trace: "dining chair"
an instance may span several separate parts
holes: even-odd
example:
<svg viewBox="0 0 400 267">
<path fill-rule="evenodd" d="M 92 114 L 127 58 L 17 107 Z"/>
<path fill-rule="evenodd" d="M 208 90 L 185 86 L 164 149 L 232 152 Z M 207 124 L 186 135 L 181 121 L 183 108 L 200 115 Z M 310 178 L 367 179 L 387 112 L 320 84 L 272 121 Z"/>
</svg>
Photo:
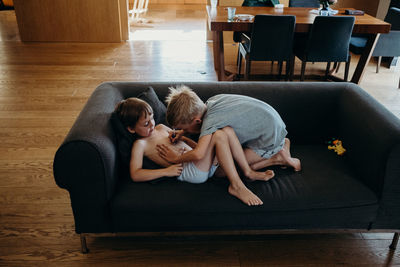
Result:
<svg viewBox="0 0 400 267">
<path fill-rule="evenodd" d="M 273 7 L 275 3 L 276 4 L 279 4 L 279 0 L 275 0 L 261 1 L 263 2 L 256 0 L 244 0 L 242 4 L 242 6 L 256 6 L 269 7 Z M 233 38 L 234 42 L 238 43 L 242 41 L 243 40 L 241 35 L 243 32 L 234 32 L 233 34 Z M 250 35 L 252 33 L 250 32 L 244 32 L 246 35 Z"/>
<path fill-rule="evenodd" d="M 289 7 L 315 7 L 319 8 L 320 7 L 320 3 L 319 0 L 289 0 Z"/>
<path fill-rule="evenodd" d="M 264 1 L 252 0 L 244 0 L 242 4 L 242 6 L 255 6 L 270 7 L 274 7 L 275 4 L 279 4 L 279 0 L 268 0 Z M 239 32 L 235 31 L 234 33 L 233 31 L 233 41 L 236 43 L 245 42 L 246 40 L 246 38 L 241 34 L 246 34 L 244 35 L 249 36 L 251 35 L 251 32 Z M 239 45 L 238 47 L 237 60 L 237 65 L 238 63 L 240 51 L 239 53 Z"/>
<path fill-rule="evenodd" d="M 330 62 L 346 62 L 346 66 L 344 80 L 347 82 L 350 62 L 349 45 L 355 19 L 353 16 L 317 16 L 314 21 L 309 33 L 307 37 L 299 39 L 297 39 L 294 48 L 294 54 L 302 61 L 301 74 L 301 81 L 304 81 L 304 75 L 307 62 L 327 62 L 325 76 L 327 79 L 330 69 Z"/>
<path fill-rule="evenodd" d="M 287 80 L 291 72 L 290 70 L 291 62 L 293 55 L 293 37 L 295 26 L 296 17 L 291 15 L 256 15 L 254 21 L 251 36 L 243 35 L 247 40 L 244 42 L 239 43 L 238 73 L 240 77 L 242 58 L 245 58 L 245 70 L 244 77 L 247 81 L 249 79 L 251 64 L 252 61 L 279 61 L 279 75 L 281 75 L 283 62 L 286 62 L 286 78 Z"/>
<path fill-rule="evenodd" d="M 376 73 L 379 73 L 379 69 L 381 62 L 382 57 L 400 57 L 400 8 L 390 7 L 384 20 L 391 24 L 391 31 L 387 34 L 381 34 L 377 42 L 372 55 L 374 57 L 378 57 L 376 69 Z M 366 46 L 367 41 L 367 37 L 361 36 L 353 36 L 350 41 L 350 51 L 355 54 L 361 54 Z M 400 81 L 399 83 L 399 89 L 400 87 Z"/>
<path fill-rule="evenodd" d="M 320 6 L 320 1 L 318 0 L 289 0 L 289 7 L 296 7 L 315 8 L 319 8 Z M 297 39 L 301 39 L 307 36 L 307 33 L 299 32 L 295 32 L 294 37 L 294 42 L 295 44 L 298 43 Z"/>
<path fill-rule="evenodd" d="M 267 6 L 272 7 L 276 4 L 279 4 L 279 0 L 261 0 L 263 1 L 257 0 L 244 0 L 242 4 L 242 6 Z"/>
</svg>

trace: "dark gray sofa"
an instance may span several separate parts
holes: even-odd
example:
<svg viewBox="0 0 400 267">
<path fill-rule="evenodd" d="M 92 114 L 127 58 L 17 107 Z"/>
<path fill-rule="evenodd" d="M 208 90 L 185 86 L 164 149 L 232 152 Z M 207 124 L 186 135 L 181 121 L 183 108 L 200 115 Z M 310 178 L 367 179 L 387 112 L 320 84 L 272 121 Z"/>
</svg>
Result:
<svg viewBox="0 0 400 267">
<path fill-rule="evenodd" d="M 292 145 L 292 155 L 302 160 L 302 171 L 297 173 L 289 169 L 275 168 L 276 177 L 268 182 L 245 183 L 248 187 L 263 200 L 264 206 L 248 207 L 227 192 L 228 183 L 226 179 L 213 178 L 203 184 L 190 184 L 171 179 L 150 183 L 134 183 L 127 176 L 127 168 L 121 162 L 116 143 L 116 137 L 110 121 L 110 116 L 117 102 L 128 97 L 136 96 L 149 86 L 153 87 L 161 100 L 168 94 L 168 87 L 183 83 L 172 82 L 166 83 L 110 82 L 101 84 L 92 95 L 56 154 L 54 161 L 54 175 L 57 185 L 69 191 L 75 221 L 76 233 L 81 234 L 82 250 L 86 251 L 85 234 L 101 233 L 185 231 L 274 230 L 342 230 L 394 232 L 395 238 L 391 248 L 395 248 L 400 230 L 400 121 L 391 113 L 358 86 L 348 83 L 217 82 L 199 83 L 183 82 L 194 90 L 204 101 L 215 94 L 226 93 L 248 95 L 262 100 L 272 105 L 281 115 L 287 126 Z M 344 156 L 339 156 L 327 147 L 326 142 L 333 137 L 341 139 L 347 151 Z"/>
</svg>

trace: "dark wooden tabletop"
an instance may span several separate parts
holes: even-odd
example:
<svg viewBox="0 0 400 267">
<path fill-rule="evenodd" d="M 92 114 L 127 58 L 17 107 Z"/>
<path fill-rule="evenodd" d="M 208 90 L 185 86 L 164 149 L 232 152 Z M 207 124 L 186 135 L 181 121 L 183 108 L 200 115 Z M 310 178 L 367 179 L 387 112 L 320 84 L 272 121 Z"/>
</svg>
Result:
<svg viewBox="0 0 400 267">
<path fill-rule="evenodd" d="M 310 11 L 316 8 L 286 7 L 282 9 L 276 9 L 273 7 L 246 7 L 236 6 L 236 14 L 244 14 L 257 15 L 261 14 L 280 15 L 296 15 L 296 32 L 309 32 L 309 27 L 313 24 L 314 18 L 318 15 Z M 252 26 L 253 21 L 242 21 L 236 20 L 231 22 L 227 20 L 227 7 L 219 6 L 215 8 L 208 6 L 207 7 L 209 29 L 212 31 L 250 31 Z M 391 25 L 381 20 L 366 14 L 359 16 L 354 16 L 356 17 L 353 33 L 366 33 L 371 34 L 384 33 L 388 33 Z M 345 10 L 350 8 L 337 8 L 339 12 L 337 16 L 345 16 Z"/>
</svg>

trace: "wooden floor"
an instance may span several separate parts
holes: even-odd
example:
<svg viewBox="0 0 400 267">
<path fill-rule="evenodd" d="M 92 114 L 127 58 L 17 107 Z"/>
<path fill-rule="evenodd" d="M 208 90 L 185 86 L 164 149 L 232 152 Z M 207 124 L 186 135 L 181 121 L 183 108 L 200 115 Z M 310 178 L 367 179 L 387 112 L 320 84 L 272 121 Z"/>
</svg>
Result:
<svg viewBox="0 0 400 267">
<path fill-rule="evenodd" d="M 79 237 L 74 233 L 74 226 L 68 193 L 56 186 L 52 173 L 52 162 L 55 153 L 84 104 L 97 85 L 105 81 L 216 81 L 212 60 L 212 45 L 205 41 L 205 9 L 201 6 L 151 6 L 148 16 L 152 20 L 132 28 L 131 35 L 136 40 L 118 44 L 21 43 L 19 38 L 14 11 L 0 11 L 0 236 L 0 266 L 127 266 L 274 266 L 278 265 L 295 266 L 321 266 L 348 265 L 381 266 L 400 265 L 400 249 L 393 253 L 388 248 L 393 234 L 365 234 L 360 233 L 344 234 L 304 234 L 255 236 L 147 237 L 89 238 L 87 243 L 92 252 L 86 255 L 81 254 Z M 361 86 L 395 114 L 400 117 L 400 92 L 398 88 L 399 70 L 383 68 L 380 74 L 374 74 L 374 65 L 370 64 Z M 228 43 L 226 47 L 227 67 L 234 71 L 236 46 Z M 324 68 L 317 64 L 309 66 L 311 73 L 322 73 Z M 268 72 L 264 64 L 254 68 L 256 73 Z"/>
</svg>

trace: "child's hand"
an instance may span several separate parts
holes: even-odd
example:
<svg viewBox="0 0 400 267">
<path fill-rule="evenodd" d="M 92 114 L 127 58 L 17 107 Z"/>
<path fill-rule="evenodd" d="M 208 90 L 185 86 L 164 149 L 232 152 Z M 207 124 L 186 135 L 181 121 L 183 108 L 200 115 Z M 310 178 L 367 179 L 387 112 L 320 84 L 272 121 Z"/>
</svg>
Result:
<svg viewBox="0 0 400 267">
<path fill-rule="evenodd" d="M 173 130 L 169 132 L 169 138 L 170 142 L 174 144 L 178 142 L 181 138 L 183 136 L 184 132 L 183 130 Z"/>
<path fill-rule="evenodd" d="M 172 150 L 167 146 L 163 144 L 159 144 L 161 145 L 157 145 L 157 149 L 158 153 L 162 158 L 171 163 L 177 163 L 180 156 L 180 155 L 184 153 L 184 148 L 182 152 L 180 153 L 175 152 L 177 151 Z"/>
<path fill-rule="evenodd" d="M 181 173 L 183 169 L 183 167 L 182 163 L 178 164 L 175 164 L 170 166 L 166 168 L 166 176 L 170 176 L 168 177 L 175 176 L 179 176 Z"/>
</svg>

